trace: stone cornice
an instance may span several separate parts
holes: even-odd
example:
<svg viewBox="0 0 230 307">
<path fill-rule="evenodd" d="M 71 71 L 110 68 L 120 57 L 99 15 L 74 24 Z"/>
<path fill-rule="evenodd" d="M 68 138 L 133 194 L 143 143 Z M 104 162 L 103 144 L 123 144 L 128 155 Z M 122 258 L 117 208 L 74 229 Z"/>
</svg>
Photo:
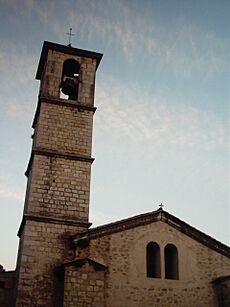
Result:
<svg viewBox="0 0 230 307">
<path fill-rule="evenodd" d="M 54 224 L 69 225 L 69 226 L 84 227 L 89 228 L 91 225 L 91 223 L 79 221 L 80 220 L 76 220 L 64 218 L 60 218 L 52 217 L 37 215 L 28 214 L 24 214 L 18 231 L 17 236 L 20 237 L 23 231 L 26 221 L 34 221 L 46 223 Z"/>
<path fill-rule="evenodd" d="M 71 266 L 76 267 L 82 267 L 83 265 L 87 263 L 92 266 L 95 270 L 96 271 L 103 271 L 107 270 L 107 266 L 89 258 L 81 258 L 83 259 L 78 259 L 73 261 L 67 262 L 62 264 L 63 267 L 67 267 Z"/>
<path fill-rule="evenodd" d="M 89 240 L 94 239 L 101 237 L 110 235 L 114 233 L 121 232 L 132 228 L 141 226 L 155 222 L 160 221 L 166 223 L 172 227 L 202 244 L 230 258 L 230 247 L 220 242 L 200 231 L 181 220 L 165 211 L 158 209 L 158 210 L 151 212 L 139 215 L 129 218 L 115 222 L 89 229 L 85 232 L 76 235 L 72 237 L 74 243 L 77 245 L 80 239 L 84 238 Z"/>
<path fill-rule="evenodd" d="M 41 103 L 54 104 L 52 105 L 62 106 L 66 107 L 75 108 L 80 112 L 85 111 L 89 111 L 95 113 L 95 112 L 97 108 L 93 106 L 86 105 L 82 102 L 78 101 L 69 100 L 58 98 L 53 98 L 41 96 L 38 97 L 38 102 L 36 110 L 32 124 L 32 128 L 35 128 L 37 121 L 38 118 L 40 113 Z"/>
<path fill-rule="evenodd" d="M 27 169 L 25 173 L 26 176 L 28 177 L 32 164 L 33 160 L 35 154 L 40 155 L 52 157 L 62 158 L 66 159 L 79 161 L 88 162 L 92 164 L 94 160 L 94 158 L 88 156 L 76 154 L 74 153 L 69 153 L 60 151 L 56 151 L 39 147 L 33 147 Z"/>
</svg>

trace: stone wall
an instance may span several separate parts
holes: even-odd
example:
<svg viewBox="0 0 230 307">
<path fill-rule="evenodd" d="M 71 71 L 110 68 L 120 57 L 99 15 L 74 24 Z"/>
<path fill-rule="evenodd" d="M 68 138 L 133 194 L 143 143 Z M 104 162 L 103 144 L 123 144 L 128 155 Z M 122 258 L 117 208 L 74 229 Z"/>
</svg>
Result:
<svg viewBox="0 0 230 307">
<path fill-rule="evenodd" d="M 209 248 L 165 223 L 161 221 L 142 226 L 100 237 L 95 239 L 91 239 L 90 244 L 88 249 L 77 250 L 78 258 L 87 255 L 95 260 L 108 266 L 108 271 L 105 277 L 106 296 L 105 301 L 105 306 L 110 307 L 121 307 L 125 306 L 134 307 L 146 306 L 177 307 L 189 307 L 193 306 L 200 307 L 214 307 L 218 306 L 216 293 L 212 283 L 213 279 L 226 274 L 230 274 L 230 262 L 229 258 Z M 146 275 L 146 247 L 149 242 L 156 242 L 160 246 L 161 258 L 161 278 L 148 278 Z M 179 268 L 179 280 L 175 280 L 165 279 L 164 248 L 169 243 L 173 244 L 178 248 Z"/>
<path fill-rule="evenodd" d="M 87 156 L 91 156 L 92 136 L 93 116 L 93 112 L 81 109 L 81 110 L 75 107 L 74 103 L 70 104 L 63 101 L 62 104 L 54 103 L 51 101 L 47 102 L 44 100 L 41 104 L 40 116 L 39 117 L 37 131 L 40 132 L 35 135 L 36 141 L 36 146 L 67 153 L 76 153 Z"/>
<path fill-rule="evenodd" d="M 13 307 L 13 300 L 15 277 L 15 271 L 4 271 L 0 272 L 0 306 L 5 307 Z"/>
<path fill-rule="evenodd" d="M 36 154 L 33 160 L 33 168 L 31 172 L 29 180 L 30 182 L 30 189 L 28 190 L 26 204 L 24 213 L 29 214 L 35 214 L 49 217 L 67 219 L 75 219 L 88 222 L 89 199 L 90 191 L 90 181 L 91 163 L 58 157 L 39 154 Z"/>
<path fill-rule="evenodd" d="M 104 287 L 104 271 L 95 269 L 90 263 L 86 262 L 83 266 L 79 267 L 71 266 L 67 266 L 65 269 L 64 299 L 63 307 L 103 307 L 105 302 L 104 301 L 105 294 Z"/>
<path fill-rule="evenodd" d="M 58 293 L 56 289 L 60 287 L 58 277 L 55 272 L 55 268 L 61 265 L 63 261 L 69 261 L 72 257 L 72 252 L 69 237 L 74 234 L 80 231 L 83 228 L 73 226 L 48 222 L 43 222 L 28 220 L 25 225 L 23 235 L 23 244 L 19 253 L 19 259 L 20 267 L 18 268 L 20 277 L 18 284 L 17 301 L 16 307 L 26 307 L 41 306 L 45 307 L 56 306 L 59 298 Z"/>
<path fill-rule="evenodd" d="M 93 160 L 91 156 L 94 103 L 94 97 L 95 75 L 97 62 L 96 58 L 90 58 L 89 52 L 81 52 L 82 56 L 75 55 L 80 52 L 74 49 L 62 48 L 66 53 L 51 44 L 48 50 L 42 53 L 40 65 L 41 77 L 41 84 L 37 109 L 33 123 L 35 130 L 31 156 L 27 172 L 28 180 L 23 220 L 19 232 L 20 240 L 17 269 L 17 307 L 34 306 L 60 306 L 61 298 L 59 294 L 62 282 L 54 269 L 66 261 L 70 261 L 73 254 L 70 243 L 70 236 L 89 227 L 88 219 L 90 187 L 91 164 Z M 78 101 L 62 99 L 60 95 L 60 87 L 62 83 L 62 74 L 63 64 L 68 58 L 80 62 Z"/>
</svg>

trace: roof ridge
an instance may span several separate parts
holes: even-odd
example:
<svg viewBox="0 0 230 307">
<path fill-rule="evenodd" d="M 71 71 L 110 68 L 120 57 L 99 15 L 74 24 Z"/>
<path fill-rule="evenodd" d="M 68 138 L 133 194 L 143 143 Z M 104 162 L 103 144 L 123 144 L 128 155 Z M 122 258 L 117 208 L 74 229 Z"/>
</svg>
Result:
<svg viewBox="0 0 230 307">
<path fill-rule="evenodd" d="M 173 227 L 179 231 L 212 249 L 230 258 L 230 247 L 201 231 L 190 225 L 184 221 L 169 213 L 161 208 L 157 210 L 140 214 L 113 222 L 102 225 L 96 227 L 90 228 L 86 231 L 77 234 L 71 237 L 76 245 L 78 241 L 84 237 L 86 239 L 93 239 L 104 236 L 114 233 L 126 230 L 143 225 L 149 224 L 153 222 L 162 221 Z"/>
</svg>

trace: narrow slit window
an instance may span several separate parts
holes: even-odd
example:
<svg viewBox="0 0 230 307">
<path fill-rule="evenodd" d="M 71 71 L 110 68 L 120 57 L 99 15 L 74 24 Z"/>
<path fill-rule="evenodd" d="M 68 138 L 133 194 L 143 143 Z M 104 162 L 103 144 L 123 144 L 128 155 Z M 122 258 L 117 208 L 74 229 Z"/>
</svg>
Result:
<svg viewBox="0 0 230 307">
<path fill-rule="evenodd" d="M 166 245 L 164 250 L 165 264 L 165 278 L 168 279 L 172 279 L 177 280 L 179 279 L 178 260 L 178 252 L 176 246 L 173 245 L 173 244 L 170 244 Z"/>
<path fill-rule="evenodd" d="M 154 278 L 159 278 L 161 277 L 161 273 L 160 254 L 160 248 L 158 244 L 154 242 L 149 242 L 146 248 L 147 264 L 147 277 Z"/>
</svg>

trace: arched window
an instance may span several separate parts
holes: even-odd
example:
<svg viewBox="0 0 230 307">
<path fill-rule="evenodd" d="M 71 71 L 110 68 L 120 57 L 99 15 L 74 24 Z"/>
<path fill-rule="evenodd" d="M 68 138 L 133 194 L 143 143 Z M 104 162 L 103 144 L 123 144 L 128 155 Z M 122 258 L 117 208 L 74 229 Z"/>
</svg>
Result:
<svg viewBox="0 0 230 307">
<path fill-rule="evenodd" d="M 170 244 L 166 245 L 164 250 L 165 264 L 165 278 L 168 279 L 175 279 L 173 280 L 179 279 L 178 264 L 178 252 L 176 246 L 173 245 L 173 244 Z"/>
<path fill-rule="evenodd" d="M 147 271 L 147 277 L 156 278 L 160 278 L 161 276 L 160 254 L 160 249 L 158 244 L 154 242 L 149 242 L 147 245 L 146 249 Z"/>
<path fill-rule="evenodd" d="M 64 95 L 68 96 L 68 99 L 72 100 L 76 100 L 78 99 L 79 79 L 80 70 L 80 66 L 79 62 L 78 62 L 73 59 L 67 59 L 63 64 L 62 79 L 60 89 L 61 87 L 61 91 Z"/>
</svg>

